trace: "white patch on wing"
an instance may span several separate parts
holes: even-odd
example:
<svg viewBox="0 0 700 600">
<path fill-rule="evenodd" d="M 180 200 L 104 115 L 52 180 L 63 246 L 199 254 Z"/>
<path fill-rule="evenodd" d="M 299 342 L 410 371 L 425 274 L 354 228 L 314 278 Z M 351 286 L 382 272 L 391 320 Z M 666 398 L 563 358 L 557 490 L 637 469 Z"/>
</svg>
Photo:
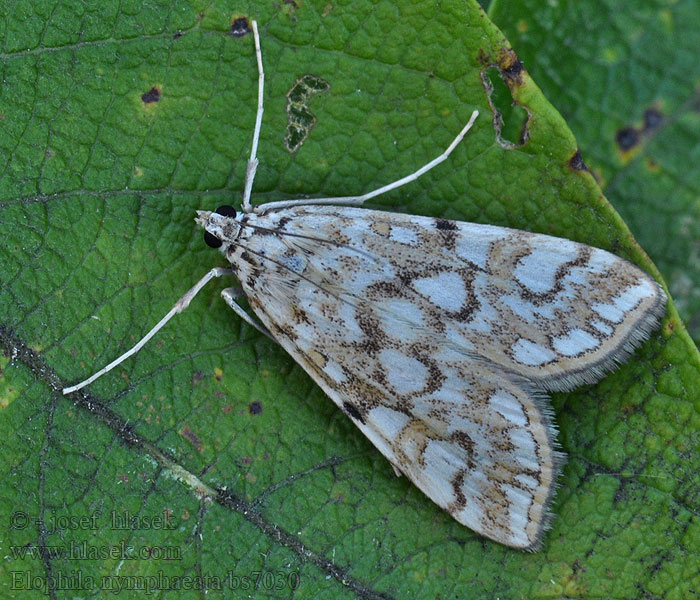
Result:
<svg viewBox="0 0 700 600">
<path fill-rule="evenodd" d="M 594 303 L 591 307 L 592 309 L 605 319 L 617 323 L 622 321 L 625 313 L 614 304 L 600 303 Z"/>
<path fill-rule="evenodd" d="M 489 481 L 487 475 L 483 472 L 472 470 L 467 475 L 461 489 L 467 498 L 474 497 L 478 497 L 481 490 L 487 490 L 493 488 L 493 482 Z M 457 513 L 455 517 L 462 520 L 462 522 L 482 522 L 485 516 L 483 508 L 476 502 L 467 502 L 465 508 Z"/>
<path fill-rule="evenodd" d="M 393 241 L 412 246 L 416 245 L 418 241 L 418 238 L 415 232 L 411 229 L 407 227 L 397 226 L 392 226 L 389 237 Z"/>
<path fill-rule="evenodd" d="M 536 318 L 534 310 L 536 307 L 531 303 L 524 300 L 520 297 L 515 295 L 506 295 L 501 298 L 500 301 L 503 305 L 509 307 L 515 315 L 531 323 L 535 322 Z"/>
<path fill-rule="evenodd" d="M 573 260 L 576 256 L 575 246 L 569 248 L 565 246 L 554 252 L 549 248 L 535 248 L 527 255 L 519 259 L 513 273 L 517 281 L 534 293 L 546 293 L 554 287 L 557 279 L 557 270 L 564 264 Z"/>
<path fill-rule="evenodd" d="M 445 505 L 449 505 L 454 498 L 454 494 L 451 482 L 457 473 L 464 465 L 463 459 L 455 454 L 453 445 L 447 444 L 443 442 L 430 441 L 427 446 L 424 455 L 425 462 L 429 467 L 427 474 L 435 486 L 434 492 L 437 498 Z"/>
<path fill-rule="evenodd" d="M 455 247 L 455 253 L 457 257 L 474 264 L 481 269 L 487 269 L 488 257 L 492 242 L 502 239 L 510 233 L 506 230 L 498 227 L 480 225 L 468 223 L 459 223 L 459 230 L 460 235 L 457 239 Z"/>
<path fill-rule="evenodd" d="M 527 418 L 523 410 L 523 407 L 519 400 L 504 390 L 499 390 L 490 397 L 489 401 L 491 406 L 508 421 L 512 424 L 524 428 L 527 424 Z"/>
<path fill-rule="evenodd" d="M 554 299 L 551 303 L 538 306 L 534 306 L 533 310 L 537 316 L 546 319 L 552 319 L 556 318 L 556 310 L 563 310 L 562 303 L 559 299 Z"/>
<path fill-rule="evenodd" d="M 612 304 L 604 303 L 596 303 L 592 305 L 592 309 L 605 319 L 616 323 L 620 323 L 628 312 L 636 307 L 642 299 L 652 296 L 655 291 L 647 280 L 642 280 L 637 285 L 629 287 L 620 294 L 614 298 Z"/>
<path fill-rule="evenodd" d="M 537 461 L 536 445 L 533 436 L 527 429 L 521 428 L 519 429 L 515 428 L 509 430 L 511 442 L 515 447 L 515 453 L 518 457 L 518 465 L 521 470 L 525 470 L 540 471 L 540 466 Z"/>
<path fill-rule="evenodd" d="M 408 356 L 402 352 L 392 348 L 384 348 L 379 354 L 379 362 L 386 375 L 388 382 L 398 394 L 412 394 L 418 392 L 424 388 L 427 383 L 429 374 L 426 366 L 415 358 Z"/>
<path fill-rule="evenodd" d="M 587 285 L 588 279 L 588 272 L 592 269 L 589 269 L 583 267 L 575 266 L 570 269 L 565 278 L 567 283 L 573 283 L 579 285 Z"/>
<path fill-rule="evenodd" d="M 552 343 L 555 350 L 565 356 L 574 356 L 595 348 L 600 345 L 600 341 L 595 337 L 583 330 L 579 329 L 573 329 L 567 335 L 558 337 L 552 339 Z"/>
<path fill-rule="evenodd" d="M 394 440 L 398 438 L 401 431 L 411 418 L 405 414 L 383 405 L 371 409 L 368 414 L 370 419 L 387 439 Z"/>
<path fill-rule="evenodd" d="M 533 366 L 543 365 L 555 359 L 556 355 L 551 350 L 524 338 L 521 338 L 512 346 L 513 358 L 524 365 Z"/>
<path fill-rule="evenodd" d="M 326 364 L 322 369 L 324 373 L 330 377 L 335 381 L 342 383 L 347 380 L 346 376 L 342 369 L 340 365 L 334 361 L 328 360 Z"/>
<path fill-rule="evenodd" d="M 520 483 L 525 487 L 529 489 L 534 490 L 538 487 L 539 483 L 537 479 L 527 474 L 523 473 L 519 473 L 513 478 Z"/>
<path fill-rule="evenodd" d="M 383 282 L 394 277 L 396 275 L 388 264 L 385 269 L 378 269 L 374 270 L 368 269 L 359 269 L 354 272 L 352 278 L 349 282 L 348 291 L 356 295 L 361 297 L 367 288 L 371 285 L 379 282 Z"/>
<path fill-rule="evenodd" d="M 340 302 L 338 308 L 338 316 L 342 324 L 345 329 L 344 333 L 344 337 L 359 336 L 365 335 L 357 322 L 356 317 L 356 308 L 351 304 L 347 302 Z"/>
<path fill-rule="evenodd" d="M 417 278 L 410 283 L 416 291 L 428 299 L 430 303 L 444 310 L 454 312 L 459 311 L 466 301 L 467 296 L 467 292 L 465 284 L 462 278 L 456 272 L 442 272 L 434 276 L 423 278 Z"/>
<path fill-rule="evenodd" d="M 462 352 L 467 353 L 474 350 L 474 345 L 472 341 L 461 333 L 460 329 L 452 326 L 446 325 L 445 337 Z"/>
<path fill-rule="evenodd" d="M 485 292 L 488 291 L 489 281 L 488 275 L 481 273 L 474 278 L 473 284 L 478 304 L 478 308 L 473 313 L 468 328 L 480 334 L 488 334 L 492 332 L 492 324 L 499 322 L 500 318 L 499 312 L 496 306 L 485 299 Z"/>
<path fill-rule="evenodd" d="M 599 320 L 595 320 L 590 323 L 593 327 L 602 333 L 607 336 L 611 335 L 613 333 L 613 329 L 606 323 Z"/>
<path fill-rule="evenodd" d="M 517 487 L 507 484 L 503 484 L 502 488 L 508 500 L 509 508 L 509 528 L 516 538 L 521 543 L 527 543 L 527 538 L 526 534 L 529 517 L 529 508 L 533 500 L 532 495 Z"/>
<path fill-rule="evenodd" d="M 422 309 L 413 302 L 409 300 L 400 298 L 387 298 L 376 303 L 376 312 L 385 316 L 382 320 L 382 330 L 390 336 L 398 340 L 413 339 L 421 335 L 421 329 L 424 324 L 424 317 Z"/>
<path fill-rule="evenodd" d="M 500 303 L 505 307 L 509 308 L 517 317 L 521 318 L 530 323 L 534 321 L 535 317 L 532 304 L 523 300 L 520 296 L 514 295 L 505 295 L 498 299 Z"/>
<path fill-rule="evenodd" d="M 608 268 L 620 262 L 620 258 L 606 251 L 597 248 L 593 248 L 590 257 L 589 262 L 596 272 L 603 272 Z"/>
</svg>

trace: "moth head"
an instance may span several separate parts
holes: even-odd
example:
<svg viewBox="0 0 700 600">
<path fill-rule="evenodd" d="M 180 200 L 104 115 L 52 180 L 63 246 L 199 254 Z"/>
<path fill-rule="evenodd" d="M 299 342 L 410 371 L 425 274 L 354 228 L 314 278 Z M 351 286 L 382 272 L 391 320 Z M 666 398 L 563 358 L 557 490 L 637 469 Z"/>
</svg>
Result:
<svg viewBox="0 0 700 600">
<path fill-rule="evenodd" d="M 215 212 L 205 211 L 197 211 L 196 223 L 200 225 L 204 228 L 204 240 L 207 245 L 214 248 L 220 248 L 226 242 L 234 242 L 240 233 L 240 224 L 237 219 L 237 214 L 234 208 L 228 205 L 223 205 L 217 208 Z"/>
</svg>

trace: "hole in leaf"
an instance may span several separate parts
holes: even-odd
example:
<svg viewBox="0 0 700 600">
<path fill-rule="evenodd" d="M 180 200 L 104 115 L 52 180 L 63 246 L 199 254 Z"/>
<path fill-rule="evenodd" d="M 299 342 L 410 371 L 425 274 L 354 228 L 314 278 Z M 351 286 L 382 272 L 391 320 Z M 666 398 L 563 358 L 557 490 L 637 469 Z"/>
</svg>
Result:
<svg viewBox="0 0 700 600">
<path fill-rule="evenodd" d="M 494 113 L 494 126 L 496 130 L 497 141 L 504 147 L 511 148 L 522 146 L 527 139 L 527 126 L 529 114 L 523 107 L 514 102 L 510 89 L 506 83 L 503 75 L 497 67 L 493 66 L 482 72 L 482 80 L 488 95 L 490 105 Z"/>
<path fill-rule="evenodd" d="M 288 103 L 286 109 L 288 120 L 287 134 L 285 138 L 285 144 L 289 152 L 293 153 L 301 146 L 316 122 L 316 117 L 309 109 L 308 104 L 311 98 L 316 94 L 325 92 L 330 89 L 330 84 L 321 78 L 311 74 L 307 74 L 296 81 L 294 85 L 287 94 Z"/>
</svg>

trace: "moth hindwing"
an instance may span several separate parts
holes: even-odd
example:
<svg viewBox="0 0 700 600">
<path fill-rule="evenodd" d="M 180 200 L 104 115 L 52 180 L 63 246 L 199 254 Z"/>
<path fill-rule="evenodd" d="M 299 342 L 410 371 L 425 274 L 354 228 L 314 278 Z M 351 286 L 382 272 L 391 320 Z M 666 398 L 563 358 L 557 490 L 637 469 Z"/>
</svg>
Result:
<svg viewBox="0 0 700 600">
<path fill-rule="evenodd" d="M 275 202 L 253 207 L 250 201 L 263 108 L 264 76 L 257 24 L 252 22 L 259 73 L 259 103 L 240 212 L 229 206 L 197 213 L 207 244 L 220 250 L 231 266 L 214 268 L 204 276 L 136 346 L 80 384 L 64 389 L 64 394 L 80 389 L 139 350 L 171 317 L 185 309 L 200 289 L 214 277 L 235 274 L 257 320 L 239 306 L 235 287 L 223 291 L 224 300 L 246 322 L 280 343 L 395 467 L 459 522 L 489 538 L 515 548 L 536 550 L 550 521 L 549 505 L 564 456 L 558 449 L 547 392 L 565 390 L 596 381 L 622 361 L 654 330 L 665 309 L 666 296 L 660 286 L 639 268 L 611 253 L 570 241 L 511 229 L 358 208 L 368 199 L 409 183 L 445 160 L 476 120 L 477 110 L 449 147 L 439 156 L 410 175 L 361 196 Z"/>
</svg>

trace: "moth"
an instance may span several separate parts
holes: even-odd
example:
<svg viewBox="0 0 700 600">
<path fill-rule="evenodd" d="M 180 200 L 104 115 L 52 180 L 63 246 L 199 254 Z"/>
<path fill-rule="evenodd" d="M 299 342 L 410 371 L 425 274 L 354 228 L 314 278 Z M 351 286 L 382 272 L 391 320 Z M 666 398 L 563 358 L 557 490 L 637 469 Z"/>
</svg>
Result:
<svg viewBox="0 0 700 600">
<path fill-rule="evenodd" d="M 611 253 L 567 240 L 513 229 L 360 208 L 370 198 L 407 184 L 446 159 L 473 124 L 477 111 L 446 151 L 413 174 L 362 196 L 273 202 L 254 207 L 250 202 L 263 110 L 264 75 L 257 23 L 252 21 L 259 76 L 257 115 L 240 212 L 226 205 L 213 212 L 199 210 L 196 222 L 204 228 L 206 244 L 218 248 L 231 266 L 214 268 L 204 276 L 136 346 L 82 383 L 64 390 L 67 394 L 85 386 L 139 350 L 173 315 L 183 310 L 211 278 L 234 274 L 242 287 L 223 290 L 223 299 L 245 321 L 280 344 L 396 468 L 460 523 L 490 539 L 514 548 L 536 550 L 551 519 L 549 507 L 564 457 L 555 440 L 556 432 L 547 392 L 567 390 L 596 381 L 622 361 L 656 328 L 665 311 L 666 297 L 661 287 L 644 271 Z M 235 301 L 243 293 L 257 321 Z"/>
</svg>

